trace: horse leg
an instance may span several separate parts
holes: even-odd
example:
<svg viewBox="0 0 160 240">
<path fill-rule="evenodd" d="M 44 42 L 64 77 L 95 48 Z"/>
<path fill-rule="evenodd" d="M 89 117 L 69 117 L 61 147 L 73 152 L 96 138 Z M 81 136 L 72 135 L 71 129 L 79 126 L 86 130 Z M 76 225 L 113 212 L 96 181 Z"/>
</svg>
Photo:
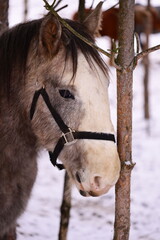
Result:
<svg viewBox="0 0 160 240">
<path fill-rule="evenodd" d="M 15 228 L 11 228 L 10 231 L 1 238 L 0 239 L 1 240 L 16 240 L 16 226 Z"/>
</svg>

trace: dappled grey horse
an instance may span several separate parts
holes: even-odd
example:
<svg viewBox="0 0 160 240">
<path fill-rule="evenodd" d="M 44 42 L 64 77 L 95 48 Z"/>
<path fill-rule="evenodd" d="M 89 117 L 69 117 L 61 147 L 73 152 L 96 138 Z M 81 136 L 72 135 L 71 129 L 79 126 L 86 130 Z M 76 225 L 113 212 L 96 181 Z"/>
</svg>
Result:
<svg viewBox="0 0 160 240">
<path fill-rule="evenodd" d="M 116 182 L 119 176 L 120 164 L 115 143 L 114 132 L 110 117 L 108 94 L 108 85 L 109 83 L 107 69 L 98 52 L 74 35 L 56 19 L 53 15 L 49 14 L 44 18 L 19 25 L 9 30 L 1 35 L 0 40 L 0 161 L 0 239 L 12 239 L 10 234 L 15 227 L 17 218 L 22 214 L 26 207 L 37 172 L 37 158 L 38 152 L 42 149 L 47 149 L 50 154 L 50 159 L 53 164 L 61 169 L 64 166 L 70 177 L 80 192 L 84 196 L 99 196 L 106 193 Z M 66 20 L 69 25 L 83 36 L 92 42 L 94 42 L 93 36 L 99 24 L 100 12 L 99 4 L 93 13 L 86 19 L 83 25 L 70 20 Z M 62 160 L 63 166 L 57 164 L 57 156 Z"/>
</svg>

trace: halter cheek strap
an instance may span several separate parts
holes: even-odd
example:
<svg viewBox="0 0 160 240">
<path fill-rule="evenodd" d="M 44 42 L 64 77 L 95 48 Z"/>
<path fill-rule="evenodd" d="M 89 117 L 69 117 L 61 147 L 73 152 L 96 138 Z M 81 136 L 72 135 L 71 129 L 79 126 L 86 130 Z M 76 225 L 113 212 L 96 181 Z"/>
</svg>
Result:
<svg viewBox="0 0 160 240">
<path fill-rule="evenodd" d="M 84 139 L 97 140 L 102 140 L 111 141 L 115 142 L 115 137 L 113 134 L 107 133 L 97 132 L 79 131 L 75 131 L 68 127 L 64 122 L 59 114 L 53 107 L 51 103 L 48 95 L 45 89 L 46 88 L 41 88 L 40 90 L 36 91 L 33 97 L 33 98 L 30 111 L 30 119 L 32 120 L 33 117 L 35 112 L 38 99 L 40 95 L 44 98 L 43 99 L 47 106 L 55 121 L 61 130 L 62 134 L 59 139 L 55 147 L 53 152 L 49 152 L 50 160 L 54 166 L 57 166 L 59 170 L 64 169 L 64 168 L 63 164 L 59 164 L 57 163 L 57 159 L 64 146 L 68 146 L 75 143 L 78 140 Z"/>
</svg>

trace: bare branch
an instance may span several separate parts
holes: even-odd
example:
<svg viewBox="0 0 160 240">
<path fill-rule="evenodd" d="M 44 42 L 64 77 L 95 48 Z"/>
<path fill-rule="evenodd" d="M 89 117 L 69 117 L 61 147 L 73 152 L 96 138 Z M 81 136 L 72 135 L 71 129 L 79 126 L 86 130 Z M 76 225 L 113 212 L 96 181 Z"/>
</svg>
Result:
<svg viewBox="0 0 160 240">
<path fill-rule="evenodd" d="M 63 19 L 62 19 L 54 9 L 54 7 L 56 0 L 54 0 L 53 4 L 50 5 L 47 0 L 43 0 L 45 3 L 45 8 L 53 14 L 59 21 L 75 35 L 83 41 L 90 46 L 94 48 L 98 51 L 110 58 L 114 67 L 118 70 L 122 70 L 122 67 L 116 64 L 115 61 L 115 54 L 113 51 L 111 54 L 107 52 L 103 49 L 99 47 L 95 44 L 87 39 L 81 35 L 76 31 Z M 134 70 L 137 64 L 139 59 L 149 54 L 150 53 L 160 49 L 160 45 L 157 45 L 157 46 L 150 48 L 137 54 L 134 58 L 132 63 L 135 63 L 133 64 L 133 68 Z M 137 48 L 137 53 L 139 50 L 139 40 L 136 34 Z M 128 67 L 123 67 L 123 70 L 128 69 Z M 132 64 L 129 65 L 129 66 L 130 67 Z"/>
<path fill-rule="evenodd" d="M 59 240 L 65 240 L 67 239 L 67 235 L 69 223 L 70 216 L 71 202 L 71 182 L 69 177 L 67 173 L 68 172 L 65 172 L 64 185 L 63 193 L 63 197 L 61 207 L 61 216 L 59 232 Z"/>
<path fill-rule="evenodd" d="M 112 41 L 112 45 L 111 56 L 111 65 L 113 66 L 118 70 L 122 70 L 122 67 L 118 65 L 117 64 L 115 61 L 115 54 L 117 54 L 118 50 L 117 46 L 116 48 L 116 43 L 113 39 Z"/>
<path fill-rule="evenodd" d="M 107 9 L 107 11 L 112 9 L 116 7 L 118 4 L 119 6 L 119 2 L 117 3 L 111 7 Z M 105 2 L 104 0 L 103 2 Z"/>
<path fill-rule="evenodd" d="M 115 61 L 115 52 L 112 52 L 111 57 L 111 65 L 113 66 L 118 70 L 123 70 L 121 66 L 117 65 Z"/>
<path fill-rule="evenodd" d="M 94 0 L 92 0 L 92 3 L 90 7 L 90 11 L 92 9 L 94 4 Z"/>
<path fill-rule="evenodd" d="M 65 5 L 60 8 L 56 10 L 58 12 L 63 9 L 69 6 L 67 4 Z"/>
<path fill-rule="evenodd" d="M 160 50 L 160 45 L 156 45 L 156 46 L 149 48 L 141 52 L 135 56 L 133 62 L 134 60 L 134 70 L 135 68 L 136 67 L 139 60 L 144 57 L 148 55 L 148 54 L 158 50 Z"/>
<path fill-rule="evenodd" d="M 54 10 L 62 1 L 63 0 L 58 0 L 56 3 L 56 0 L 55 0 L 53 4 L 54 4 Z"/>
<path fill-rule="evenodd" d="M 102 53 L 108 57 L 111 58 L 111 54 L 110 54 L 101 48 L 99 47 L 95 44 L 90 41 L 81 35 L 76 31 L 67 23 L 66 22 L 65 20 L 61 18 L 53 8 L 53 5 L 50 5 L 47 0 L 43 0 L 45 3 L 45 8 L 51 12 L 64 26 L 70 30 L 70 32 L 71 32 L 83 41 L 90 46 L 94 48 L 98 51 Z"/>
<path fill-rule="evenodd" d="M 136 54 L 138 54 L 140 49 L 140 40 L 139 36 L 137 32 L 134 33 L 136 39 L 136 43 L 137 47 Z"/>
</svg>

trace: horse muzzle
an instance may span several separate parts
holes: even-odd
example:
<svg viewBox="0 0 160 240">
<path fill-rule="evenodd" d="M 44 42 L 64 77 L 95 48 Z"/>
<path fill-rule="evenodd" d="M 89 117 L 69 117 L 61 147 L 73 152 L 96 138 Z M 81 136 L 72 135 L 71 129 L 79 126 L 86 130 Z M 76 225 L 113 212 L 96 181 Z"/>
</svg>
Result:
<svg viewBox="0 0 160 240">
<path fill-rule="evenodd" d="M 114 181 L 110 184 L 106 184 L 105 180 L 101 177 L 96 175 L 89 180 L 85 179 L 87 180 L 81 181 L 81 179 L 77 172 L 76 175 L 76 185 L 81 195 L 85 197 L 89 197 L 90 196 L 95 197 L 100 196 L 105 194 L 114 186 L 117 181 L 119 176 L 116 177 Z"/>
</svg>

